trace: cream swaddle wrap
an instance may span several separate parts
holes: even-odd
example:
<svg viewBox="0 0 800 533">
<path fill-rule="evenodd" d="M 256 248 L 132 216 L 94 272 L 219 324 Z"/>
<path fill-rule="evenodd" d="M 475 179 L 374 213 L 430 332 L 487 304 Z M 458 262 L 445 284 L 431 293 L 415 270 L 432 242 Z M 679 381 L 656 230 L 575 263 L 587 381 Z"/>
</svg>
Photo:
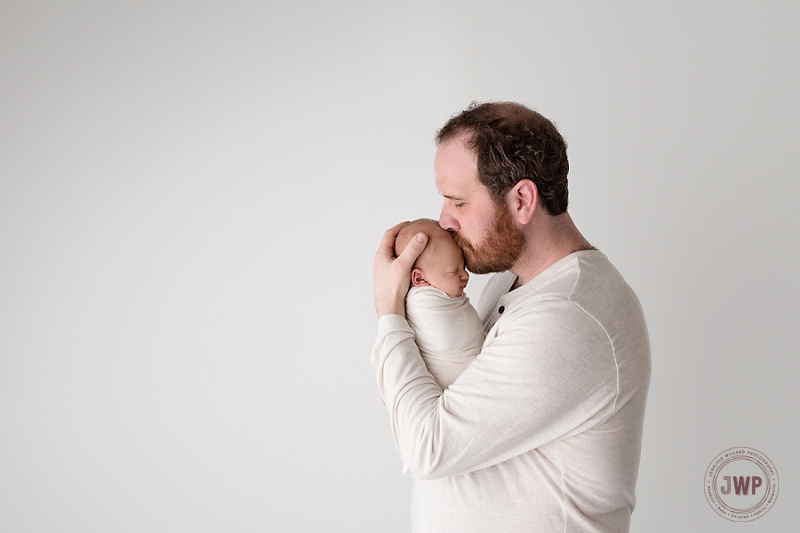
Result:
<svg viewBox="0 0 800 533">
<path fill-rule="evenodd" d="M 415 339 L 421 355 L 429 371 L 443 389 L 448 388 L 481 351 L 484 340 L 484 332 L 482 323 L 476 311 L 465 294 L 457 297 L 453 297 L 432 286 L 410 288 L 406 300 L 406 317 L 416 336 Z"/>
</svg>

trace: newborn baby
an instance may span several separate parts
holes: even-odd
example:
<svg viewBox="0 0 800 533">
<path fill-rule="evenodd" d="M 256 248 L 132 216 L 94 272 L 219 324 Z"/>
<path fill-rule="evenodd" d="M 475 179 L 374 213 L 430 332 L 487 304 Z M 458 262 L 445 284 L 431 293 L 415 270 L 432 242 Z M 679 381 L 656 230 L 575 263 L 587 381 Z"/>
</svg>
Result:
<svg viewBox="0 0 800 533">
<path fill-rule="evenodd" d="M 415 333 L 415 339 L 421 355 L 430 373 L 443 389 L 450 386 L 481 350 L 484 339 L 483 325 L 476 311 L 463 292 L 470 276 L 465 269 L 463 252 L 455 243 L 449 233 L 441 228 L 435 220 L 419 219 L 409 223 L 400 230 L 395 243 L 395 256 L 399 255 L 411 239 L 419 232 L 427 233 L 428 243 L 412 268 L 410 279 L 410 287 L 405 303 L 407 320 Z"/>
</svg>

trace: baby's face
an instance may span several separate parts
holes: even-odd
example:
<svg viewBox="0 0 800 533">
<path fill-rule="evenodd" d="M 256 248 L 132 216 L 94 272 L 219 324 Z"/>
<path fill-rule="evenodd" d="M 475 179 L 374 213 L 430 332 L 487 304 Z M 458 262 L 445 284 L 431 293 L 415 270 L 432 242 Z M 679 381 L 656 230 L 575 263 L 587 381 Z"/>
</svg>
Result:
<svg viewBox="0 0 800 533">
<path fill-rule="evenodd" d="M 434 253 L 425 258 L 424 265 L 421 269 L 427 282 L 451 296 L 461 296 L 469 278 L 469 274 L 466 272 L 464 258 L 461 250 L 449 236 L 438 240 Z"/>
</svg>

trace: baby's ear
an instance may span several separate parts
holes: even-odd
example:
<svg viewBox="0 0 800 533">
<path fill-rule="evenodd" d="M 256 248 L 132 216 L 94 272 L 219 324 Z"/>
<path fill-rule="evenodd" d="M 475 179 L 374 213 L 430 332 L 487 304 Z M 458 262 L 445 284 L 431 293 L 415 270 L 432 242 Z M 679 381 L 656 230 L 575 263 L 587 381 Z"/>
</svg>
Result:
<svg viewBox="0 0 800 533">
<path fill-rule="evenodd" d="M 419 268 L 414 268 L 411 272 L 411 280 L 412 286 L 416 287 L 427 286 L 431 285 L 425 280 L 423 271 Z"/>
</svg>

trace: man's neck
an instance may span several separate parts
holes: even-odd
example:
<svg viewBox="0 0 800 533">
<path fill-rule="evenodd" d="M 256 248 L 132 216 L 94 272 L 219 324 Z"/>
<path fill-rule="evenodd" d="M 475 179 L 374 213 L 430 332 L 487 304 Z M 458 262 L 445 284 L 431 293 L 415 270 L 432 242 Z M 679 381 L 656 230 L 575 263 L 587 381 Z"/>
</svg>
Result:
<svg viewBox="0 0 800 533">
<path fill-rule="evenodd" d="M 521 256 L 510 270 L 517 275 L 517 280 L 511 290 L 531 280 L 546 269 L 561 259 L 573 253 L 578 251 L 595 249 L 579 232 L 568 213 L 564 213 L 555 217 L 549 216 L 525 233 L 527 245 Z"/>
</svg>

